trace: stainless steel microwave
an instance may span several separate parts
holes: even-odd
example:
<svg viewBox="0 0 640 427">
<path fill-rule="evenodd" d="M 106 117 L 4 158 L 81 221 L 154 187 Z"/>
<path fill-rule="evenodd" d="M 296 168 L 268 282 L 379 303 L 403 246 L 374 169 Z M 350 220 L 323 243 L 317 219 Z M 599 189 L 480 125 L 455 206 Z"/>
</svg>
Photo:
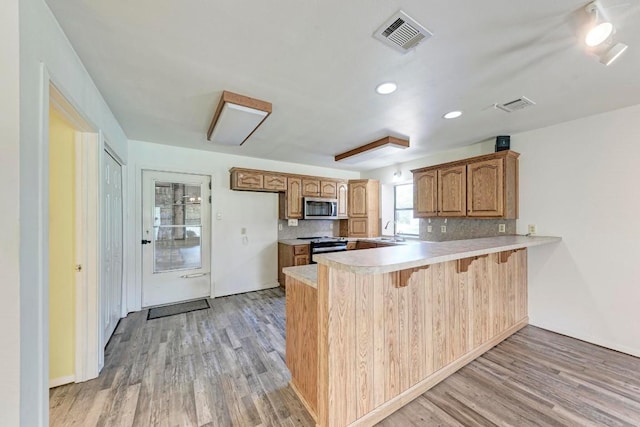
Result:
<svg viewBox="0 0 640 427">
<path fill-rule="evenodd" d="M 337 199 L 317 198 L 307 197 L 303 199 L 304 213 L 304 219 L 326 219 L 330 220 L 334 219 L 338 219 L 337 212 Z"/>
</svg>

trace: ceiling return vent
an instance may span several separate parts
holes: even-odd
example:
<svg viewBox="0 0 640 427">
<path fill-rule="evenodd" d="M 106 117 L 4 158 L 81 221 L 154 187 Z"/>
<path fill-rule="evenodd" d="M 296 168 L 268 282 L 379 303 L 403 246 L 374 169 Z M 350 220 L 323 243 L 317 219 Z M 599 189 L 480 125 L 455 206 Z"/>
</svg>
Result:
<svg viewBox="0 0 640 427">
<path fill-rule="evenodd" d="M 373 33 L 373 37 L 381 41 L 385 44 L 403 53 L 406 53 L 423 41 L 431 37 L 432 33 L 402 11 L 398 11 Z"/>
<path fill-rule="evenodd" d="M 501 110 L 509 113 L 524 109 L 536 105 L 535 102 L 523 96 L 523 97 L 501 104 L 494 104 L 494 107 Z"/>
</svg>

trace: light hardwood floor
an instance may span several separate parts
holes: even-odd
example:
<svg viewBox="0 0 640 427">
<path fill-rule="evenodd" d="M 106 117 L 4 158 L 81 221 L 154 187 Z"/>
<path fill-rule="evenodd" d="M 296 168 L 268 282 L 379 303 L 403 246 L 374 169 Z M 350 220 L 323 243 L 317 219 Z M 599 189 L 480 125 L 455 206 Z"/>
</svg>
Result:
<svg viewBox="0 0 640 427">
<path fill-rule="evenodd" d="M 211 309 L 146 321 L 146 311 L 131 314 L 121 321 L 106 350 L 105 367 L 99 378 L 85 383 L 63 386 L 50 390 L 50 417 L 52 426 L 258 426 L 314 426 L 313 421 L 288 385 L 289 377 L 284 361 L 284 294 L 279 288 L 211 300 Z M 410 426 L 577 425 L 640 426 L 640 359 L 622 354 L 536 328 L 527 327 L 383 421 L 381 426 Z"/>
</svg>

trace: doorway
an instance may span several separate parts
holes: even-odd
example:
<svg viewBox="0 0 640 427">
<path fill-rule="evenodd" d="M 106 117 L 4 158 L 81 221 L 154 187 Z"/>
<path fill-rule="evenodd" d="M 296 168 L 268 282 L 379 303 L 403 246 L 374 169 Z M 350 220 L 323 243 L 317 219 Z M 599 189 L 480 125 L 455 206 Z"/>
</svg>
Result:
<svg viewBox="0 0 640 427">
<path fill-rule="evenodd" d="M 143 235 L 141 239 L 142 251 L 142 306 L 147 307 L 174 303 L 211 296 L 210 253 L 210 176 L 201 175 L 142 170 Z"/>
</svg>

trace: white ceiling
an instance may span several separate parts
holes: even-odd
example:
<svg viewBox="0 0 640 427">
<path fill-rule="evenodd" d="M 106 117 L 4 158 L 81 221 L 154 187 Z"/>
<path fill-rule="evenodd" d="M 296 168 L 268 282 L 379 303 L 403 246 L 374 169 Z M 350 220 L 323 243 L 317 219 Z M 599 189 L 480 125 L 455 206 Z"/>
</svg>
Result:
<svg viewBox="0 0 640 427">
<path fill-rule="evenodd" d="M 46 0 L 115 115 L 130 139 L 322 166 L 364 170 L 417 158 L 432 152 L 466 145 L 498 135 L 510 134 L 640 103 L 640 5 L 638 0 L 601 0 L 617 30 L 616 38 L 631 47 L 612 67 L 603 66 L 581 46 L 572 25 L 576 12 L 588 2 L 580 0 L 460 0 L 452 1 L 430 0 L 302 0 L 250 1 L 226 0 L 148 0 L 132 1 Z M 242 147 L 219 146 L 206 141 L 206 132 L 223 89 L 274 103 L 272 114 Z M 400 8 L 435 34 L 405 56 L 371 37 L 374 30 Z M 410 138 L 411 147 L 395 156 L 354 166 L 335 163 L 332 156 L 388 135 Z M 530 109 L 509 114 L 492 108 L 492 104 L 510 101 L 524 95 L 538 103 Z M 399 90 L 385 97 L 374 93 L 375 85 L 386 80 L 396 81 Z M 453 108 L 466 112 L 460 119 L 446 121 L 440 116 Z"/>
</svg>

